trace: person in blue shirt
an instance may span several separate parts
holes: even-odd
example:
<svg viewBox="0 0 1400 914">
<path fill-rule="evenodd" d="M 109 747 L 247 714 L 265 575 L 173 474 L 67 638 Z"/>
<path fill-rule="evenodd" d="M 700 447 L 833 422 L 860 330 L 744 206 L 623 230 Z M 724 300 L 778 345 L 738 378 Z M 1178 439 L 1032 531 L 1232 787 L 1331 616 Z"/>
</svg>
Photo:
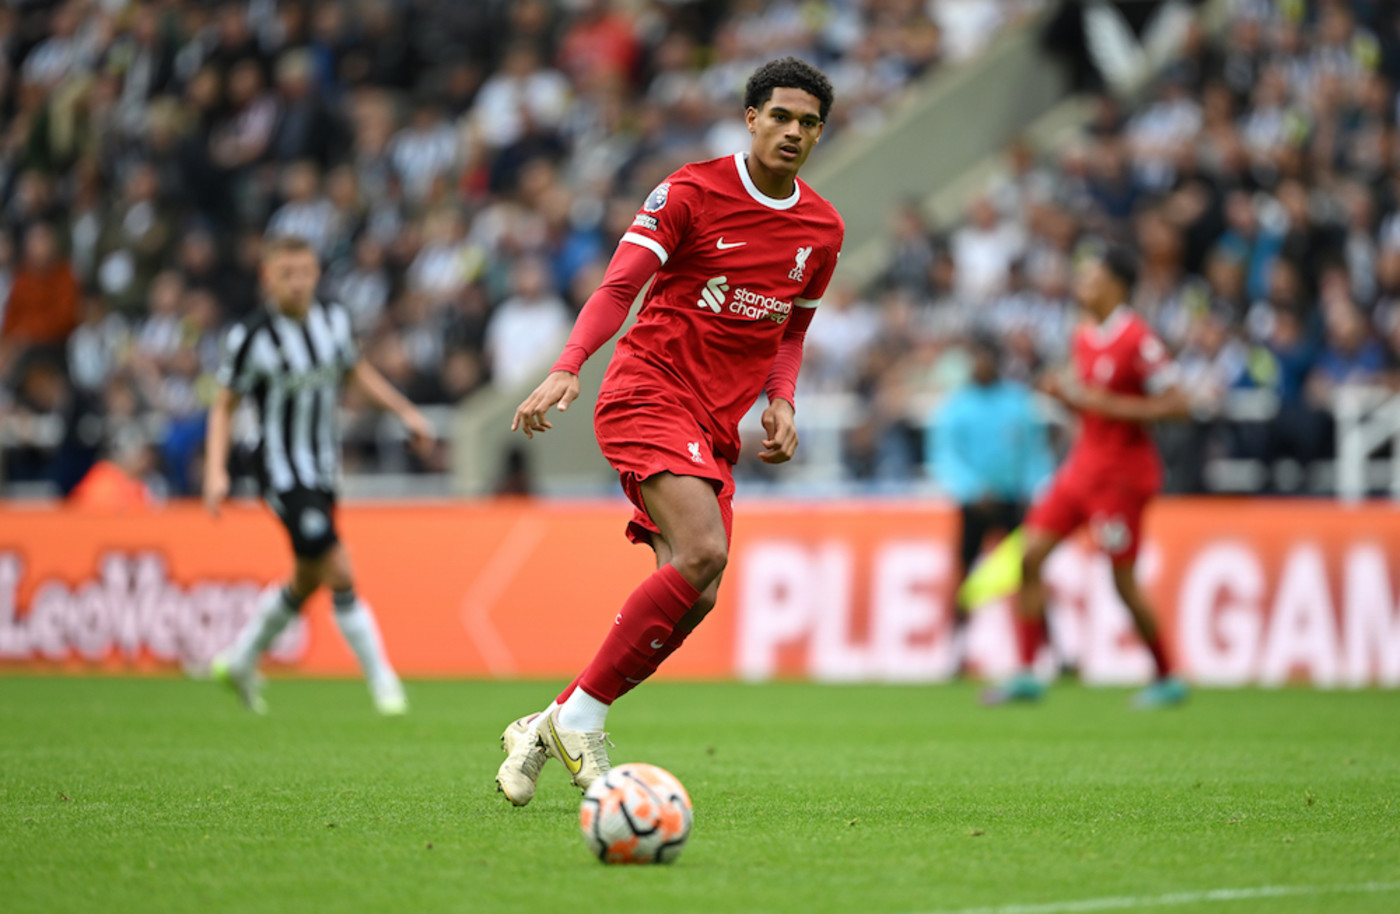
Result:
<svg viewBox="0 0 1400 914">
<path fill-rule="evenodd" d="M 932 472 L 938 484 L 960 505 L 961 522 L 959 581 L 965 577 L 982 552 L 990 535 L 1010 533 L 1021 524 L 1034 491 L 1052 474 L 1053 461 L 1044 421 L 1027 386 L 1000 378 L 1000 347 L 992 337 L 978 336 L 971 340 L 972 371 L 969 381 L 945 399 L 927 422 L 926 454 L 930 455 Z M 963 644 L 968 608 L 955 603 L 955 654 L 960 671 L 963 663 Z"/>
</svg>

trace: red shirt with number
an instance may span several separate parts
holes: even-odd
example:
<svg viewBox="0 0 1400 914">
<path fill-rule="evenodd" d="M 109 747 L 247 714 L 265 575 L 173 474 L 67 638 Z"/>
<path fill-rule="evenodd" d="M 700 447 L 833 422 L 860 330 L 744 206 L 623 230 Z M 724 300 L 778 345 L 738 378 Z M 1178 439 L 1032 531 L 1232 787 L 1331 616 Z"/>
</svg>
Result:
<svg viewBox="0 0 1400 914">
<path fill-rule="evenodd" d="M 1087 523 L 1094 543 L 1116 561 L 1133 559 L 1140 545 L 1142 514 L 1150 498 L 1160 489 L 1163 475 L 1160 459 L 1146 424 L 1116 419 L 1085 411 L 1081 416 L 1081 429 L 1062 467 L 1027 517 L 1027 526 L 1066 536 Z M 1086 388 L 1096 388 L 1118 395 L 1145 397 L 1161 392 L 1175 382 L 1176 368 L 1163 345 L 1143 319 L 1122 305 L 1099 325 L 1086 325 L 1077 330 L 1072 342 L 1072 362 L 1077 381 Z"/>
</svg>

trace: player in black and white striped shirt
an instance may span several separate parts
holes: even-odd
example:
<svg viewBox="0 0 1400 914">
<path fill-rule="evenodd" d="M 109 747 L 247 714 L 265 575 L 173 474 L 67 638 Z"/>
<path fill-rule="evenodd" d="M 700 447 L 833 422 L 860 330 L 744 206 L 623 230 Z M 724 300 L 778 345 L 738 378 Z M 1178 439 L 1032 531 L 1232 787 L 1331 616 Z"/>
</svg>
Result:
<svg viewBox="0 0 1400 914">
<path fill-rule="evenodd" d="M 338 540 L 334 515 L 339 466 L 339 440 L 336 417 L 341 381 L 348 376 L 378 405 L 397 414 L 412 434 L 414 446 L 425 452 L 433 446 L 433 430 L 421 413 L 358 354 L 345 307 L 317 302 L 313 296 L 321 272 L 315 251 L 303 238 L 285 237 L 268 241 L 260 270 L 267 305 L 229 332 L 218 376 L 220 386 L 209 417 L 204 492 L 206 507 L 216 516 L 229 491 L 228 463 L 230 418 L 243 396 L 253 397 L 260 421 L 259 457 L 264 497 L 288 531 L 296 560 L 292 581 L 264 604 L 228 649 L 214 658 L 211 675 L 234 686 L 249 709 L 262 714 L 266 709 L 257 668 L 261 655 L 296 616 L 306 599 L 321 585 L 330 587 L 338 627 L 361 663 L 377 709 L 384 714 L 402 714 L 407 706 L 401 683 L 386 659 L 375 619 L 367 604 L 356 596 L 348 553 Z"/>
</svg>

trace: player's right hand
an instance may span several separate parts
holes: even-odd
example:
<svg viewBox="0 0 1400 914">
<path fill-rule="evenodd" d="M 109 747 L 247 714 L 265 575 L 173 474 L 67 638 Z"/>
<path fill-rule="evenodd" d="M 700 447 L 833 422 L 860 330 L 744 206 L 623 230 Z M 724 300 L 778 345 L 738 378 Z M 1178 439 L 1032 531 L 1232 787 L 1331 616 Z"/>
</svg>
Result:
<svg viewBox="0 0 1400 914">
<path fill-rule="evenodd" d="M 203 499 L 206 510 L 214 517 L 218 518 L 223 500 L 227 498 L 230 488 L 230 483 L 227 471 L 222 468 L 207 468 L 204 481 L 203 492 Z"/>
<path fill-rule="evenodd" d="M 543 432 L 553 427 L 546 417 L 549 408 L 556 406 L 561 412 L 566 411 L 568 407 L 579 396 L 579 381 L 577 375 L 566 371 L 554 371 L 517 407 L 510 431 L 523 430 L 528 438 L 532 438 L 535 431 Z"/>
</svg>

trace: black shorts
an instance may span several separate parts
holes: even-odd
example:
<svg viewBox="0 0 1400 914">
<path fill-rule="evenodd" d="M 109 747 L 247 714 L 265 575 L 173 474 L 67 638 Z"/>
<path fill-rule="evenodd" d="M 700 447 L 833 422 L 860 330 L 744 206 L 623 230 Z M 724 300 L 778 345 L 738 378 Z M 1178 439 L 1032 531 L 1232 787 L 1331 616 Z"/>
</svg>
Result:
<svg viewBox="0 0 1400 914">
<path fill-rule="evenodd" d="M 989 535 L 995 533 L 1006 535 L 1023 523 L 1027 510 L 1024 503 L 997 500 L 963 505 L 961 509 L 962 523 L 960 549 L 961 575 L 966 575 L 982 553 Z"/>
<path fill-rule="evenodd" d="M 317 559 L 326 554 L 339 540 L 335 525 L 335 495 L 331 492 L 298 486 L 283 492 L 266 491 L 264 497 L 288 532 L 294 553 L 298 558 Z"/>
</svg>

